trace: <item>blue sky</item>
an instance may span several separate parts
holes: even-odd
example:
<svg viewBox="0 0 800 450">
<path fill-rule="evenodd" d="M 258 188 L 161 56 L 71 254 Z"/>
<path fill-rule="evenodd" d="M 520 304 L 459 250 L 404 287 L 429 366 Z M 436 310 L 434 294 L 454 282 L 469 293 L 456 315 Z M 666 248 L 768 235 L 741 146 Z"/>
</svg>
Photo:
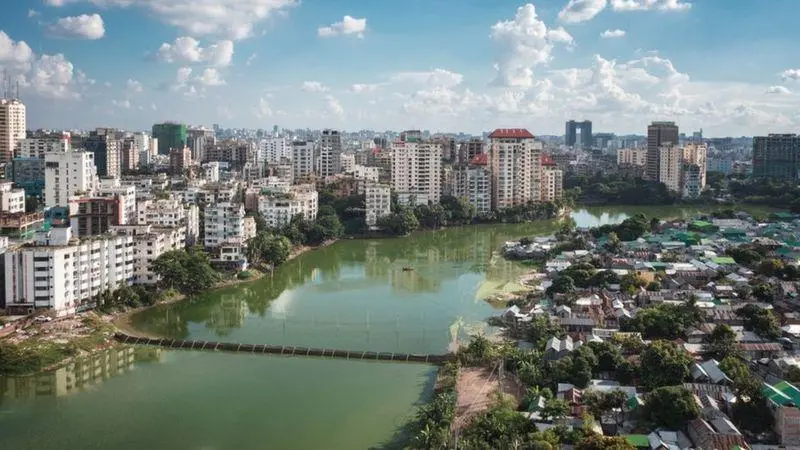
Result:
<svg viewBox="0 0 800 450">
<path fill-rule="evenodd" d="M 22 96 L 29 108 L 29 127 L 82 128 L 104 126 L 147 130 L 154 121 L 178 120 L 193 124 L 251 127 L 333 127 L 351 130 L 420 128 L 442 131 L 478 132 L 496 127 L 526 127 L 536 134 L 561 134 L 566 119 L 593 119 L 596 131 L 643 132 L 650 120 L 676 120 L 686 132 L 704 127 L 706 135 L 750 135 L 771 132 L 794 132 L 800 120 L 800 57 L 796 49 L 800 33 L 793 22 L 800 12 L 800 2 L 793 0 L 739 0 L 541 0 L 528 3 L 504 0 L 339 0 L 16 0 L 5 6 L 0 22 L 0 64 L 21 86 Z"/>
</svg>

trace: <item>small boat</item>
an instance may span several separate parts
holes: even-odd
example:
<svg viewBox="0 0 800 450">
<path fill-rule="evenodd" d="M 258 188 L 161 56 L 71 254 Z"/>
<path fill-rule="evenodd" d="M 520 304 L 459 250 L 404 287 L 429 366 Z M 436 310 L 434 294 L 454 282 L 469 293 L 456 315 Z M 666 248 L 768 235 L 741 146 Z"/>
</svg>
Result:
<svg viewBox="0 0 800 450">
<path fill-rule="evenodd" d="M 405 271 L 413 271 L 414 269 L 413 267 L 407 266 L 403 266 L 402 270 Z"/>
</svg>

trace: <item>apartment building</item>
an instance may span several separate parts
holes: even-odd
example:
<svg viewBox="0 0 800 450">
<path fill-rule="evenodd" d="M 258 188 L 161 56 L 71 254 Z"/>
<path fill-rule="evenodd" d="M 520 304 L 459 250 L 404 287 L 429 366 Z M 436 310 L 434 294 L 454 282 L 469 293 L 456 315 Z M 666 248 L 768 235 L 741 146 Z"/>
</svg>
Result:
<svg viewBox="0 0 800 450">
<path fill-rule="evenodd" d="M 661 148 L 670 145 L 679 146 L 679 127 L 673 122 L 653 122 L 648 126 L 647 135 L 647 159 L 646 172 L 647 178 L 653 181 L 659 181 L 663 182 L 659 177 L 661 170 L 659 165 L 661 160 Z"/>
<path fill-rule="evenodd" d="M 191 158 L 194 161 L 203 161 L 205 157 L 206 149 L 216 143 L 215 131 L 201 127 L 199 128 L 188 128 L 186 134 L 186 147 L 190 148 Z"/>
<path fill-rule="evenodd" d="M 90 132 L 89 136 L 83 139 L 81 146 L 85 150 L 94 154 L 94 163 L 96 167 L 98 176 L 103 177 L 120 178 L 122 157 L 121 155 L 122 141 L 116 137 L 116 130 L 110 129 L 98 128 L 96 131 Z"/>
<path fill-rule="evenodd" d="M 137 224 L 142 225 L 152 225 L 158 228 L 165 228 L 184 229 L 184 234 L 183 241 L 185 246 L 191 246 L 196 244 L 199 236 L 199 206 L 192 204 L 185 205 L 180 201 L 172 199 L 159 199 L 157 200 L 147 200 L 138 202 L 137 207 Z"/>
<path fill-rule="evenodd" d="M 289 224 L 294 216 L 301 215 L 308 221 L 312 221 L 316 219 L 318 210 L 318 193 L 313 185 L 296 185 L 291 188 L 288 193 L 276 192 L 274 191 L 261 194 L 258 199 L 258 210 L 269 227 L 280 227 Z"/>
<path fill-rule="evenodd" d="M 141 151 L 136 142 L 135 136 L 128 136 L 122 140 L 120 154 L 120 169 L 122 173 L 129 173 L 137 171 L 139 168 L 140 163 Z"/>
<path fill-rule="evenodd" d="M 275 164 L 290 160 L 293 155 L 293 147 L 288 138 L 282 137 L 269 137 L 261 140 L 259 144 L 259 161 L 263 167 L 264 162 L 271 164 Z"/>
<path fill-rule="evenodd" d="M 94 164 L 94 155 L 89 152 L 76 151 L 63 153 L 45 153 L 45 207 L 67 206 L 70 198 L 78 193 L 92 193 L 97 187 L 98 181 L 96 168 Z"/>
<path fill-rule="evenodd" d="M 26 109 L 24 104 L 18 99 L 8 99 L 0 98 L 0 163 L 9 163 L 14 157 L 14 153 L 18 141 L 26 138 Z"/>
<path fill-rule="evenodd" d="M 17 140 L 15 155 L 16 158 L 31 158 L 44 159 L 45 154 L 51 152 L 66 152 L 71 150 L 70 135 L 68 132 L 51 133 L 39 132 L 35 132 L 27 135 L 26 139 Z"/>
<path fill-rule="evenodd" d="M 659 173 L 658 180 L 670 190 L 674 192 L 681 192 L 681 188 L 683 160 L 683 148 L 673 145 L 666 145 L 659 148 Z"/>
<path fill-rule="evenodd" d="M 112 226 L 123 225 L 122 218 L 122 207 L 120 198 L 116 196 L 108 197 L 92 197 L 84 196 L 82 197 L 74 197 L 69 200 L 69 217 L 72 234 L 77 237 L 81 237 L 94 236 L 106 233 Z"/>
<path fill-rule="evenodd" d="M 306 180 L 314 174 L 315 168 L 314 148 L 313 143 L 305 141 L 294 141 L 291 146 L 292 154 L 292 169 L 293 179 L 298 180 Z"/>
<path fill-rule="evenodd" d="M 136 200 L 136 187 L 133 185 L 122 185 L 119 179 L 107 178 L 100 180 L 99 186 L 96 192 L 98 196 L 103 197 L 118 198 L 120 202 L 120 210 L 119 225 L 135 223 L 137 211 Z"/>
<path fill-rule="evenodd" d="M 476 153 L 468 165 L 464 165 L 456 166 L 451 174 L 452 186 L 450 190 L 453 196 L 465 199 L 474 207 L 477 214 L 486 213 L 491 211 L 492 198 L 492 174 L 489 168 L 489 155 L 486 153 Z"/>
<path fill-rule="evenodd" d="M 200 177 L 208 182 L 213 183 L 218 183 L 220 180 L 220 162 L 208 162 L 203 164 L 202 165 L 200 171 Z"/>
<path fill-rule="evenodd" d="M 492 197 L 493 209 L 498 209 L 540 201 L 541 197 L 541 153 L 543 146 L 527 129 L 496 129 L 489 136 L 490 160 L 490 166 L 492 173 Z"/>
<path fill-rule="evenodd" d="M 563 173 L 549 156 L 543 154 L 541 158 L 542 173 L 541 182 L 541 201 L 546 202 L 554 202 L 563 199 Z"/>
<path fill-rule="evenodd" d="M 192 157 L 191 150 L 187 147 L 170 150 L 169 159 L 170 157 L 170 172 L 175 175 L 182 175 L 184 171 L 188 170 L 192 162 Z"/>
<path fill-rule="evenodd" d="M 323 130 L 317 153 L 317 175 L 322 178 L 333 176 L 341 172 L 341 154 L 343 149 L 342 136 L 338 130 Z"/>
<path fill-rule="evenodd" d="M 244 243 L 245 239 L 245 227 L 244 223 L 245 213 L 244 207 L 241 203 L 227 202 L 223 202 L 206 205 L 204 212 L 204 247 L 211 249 L 215 248 L 225 243 Z"/>
<path fill-rule="evenodd" d="M 184 248 L 186 231 L 185 226 L 171 227 L 159 227 L 148 224 L 133 224 L 129 225 L 113 226 L 108 230 L 117 235 L 132 236 L 134 244 L 133 248 L 134 270 L 132 283 L 150 285 L 157 283 L 159 278 L 152 269 L 152 264 L 158 257 L 167 252 Z"/>
<path fill-rule="evenodd" d="M 5 268 L 4 274 L 6 307 L 8 311 L 27 313 L 36 309 L 51 308 L 59 315 L 73 314 L 81 309 L 93 307 L 93 298 L 106 291 L 113 290 L 134 280 L 134 241 L 132 236 L 110 235 L 80 240 L 72 237 L 71 228 L 54 228 L 36 233 L 34 243 L 10 250 L 3 255 Z"/>
<path fill-rule="evenodd" d="M 406 205 L 411 203 L 422 204 L 438 204 L 441 196 L 441 145 L 428 142 L 418 142 L 395 142 L 390 145 L 393 156 L 391 170 L 392 187 L 397 192 L 400 204 Z"/>
<path fill-rule="evenodd" d="M 638 166 L 643 167 L 647 165 L 647 154 L 648 150 L 645 148 L 622 148 L 617 150 L 617 164 L 620 166 Z"/>
<path fill-rule="evenodd" d="M 380 218 L 391 214 L 391 187 L 387 185 L 368 183 L 365 188 L 365 219 L 367 226 L 371 228 L 375 226 Z"/>
<path fill-rule="evenodd" d="M 691 143 L 685 145 L 683 148 L 683 163 L 696 166 L 696 171 L 699 175 L 699 187 L 701 192 L 706 186 L 706 176 L 708 168 L 708 157 L 707 159 L 708 148 L 706 144 Z"/>
<path fill-rule="evenodd" d="M 354 153 L 343 153 L 340 155 L 341 167 L 341 171 L 344 173 L 351 174 L 355 171 L 356 159 Z"/>
<path fill-rule="evenodd" d="M 752 160 L 753 176 L 757 178 L 769 178 L 796 181 L 800 178 L 800 135 L 794 134 L 770 134 L 766 136 L 758 136 L 753 138 L 753 155 Z"/>
<path fill-rule="evenodd" d="M 25 212 L 25 193 L 24 189 L 14 189 L 14 182 L 0 182 L 0 212 L 10 213 L 12 214 Z"/>
<path fill-rule="evenodd" d="M 180 199 L 185 203 L 192 203 L 200 205 L 227 202 L 236 202 L 238 199 L 238 183 L 207 183 L 201 187 L 199 186 L 188 186 L 182 189 L 172 191 L 173 195 Z"/>
</svg>

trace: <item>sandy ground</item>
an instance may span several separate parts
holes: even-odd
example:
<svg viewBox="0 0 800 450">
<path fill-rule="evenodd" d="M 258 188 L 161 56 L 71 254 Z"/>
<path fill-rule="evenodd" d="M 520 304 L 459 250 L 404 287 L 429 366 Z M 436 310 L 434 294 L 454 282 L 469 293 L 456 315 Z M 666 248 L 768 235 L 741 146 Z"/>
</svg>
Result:
<svg viewBox="0 0 800 450">
<path fill-rule="evenodd" d="M 40 323 L 30 319 L 20 321 L 18 330 L 5 338 L 5 342 L 16 343 L 20 343 L 31 338 L 35 338 L 42 339 L 58 343 L 66 343 L 74 339 L 87 336 L 91 334 L 95 331 L 94 327 L 86 325 L 83 320 L 89 313 L 81 313 L 73 316 Z M 45 316 L 45 313 L 37 316 Z"/>
<path fill-rule="evenodd" d="M 502 389 L 498 378 L 498 371 L 491 368 L 461 368 L 456 387 L 457 394 L 456 417 L 453 422 L 453 429 L 457 430 L 468 424 L 471 418 L 492 406 L 495 401 L 495 393 Z M 505 371 L 503 381 L 502 392 L 511 395 L 519 401 L 522 396 L 522 389 L 516 377 Z"/>
</svg>

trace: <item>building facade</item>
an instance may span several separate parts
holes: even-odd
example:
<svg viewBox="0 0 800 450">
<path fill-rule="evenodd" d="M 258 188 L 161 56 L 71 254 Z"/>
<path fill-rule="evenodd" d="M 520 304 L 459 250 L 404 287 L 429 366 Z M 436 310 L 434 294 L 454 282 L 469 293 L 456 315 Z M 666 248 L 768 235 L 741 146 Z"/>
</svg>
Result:
<svg viewBox="0 0 800 450">
<path fill-rule="evenodd" d="M 184 227 L 156 227 L 152 225 L 146 225 L 130 224 L 132 225 L 114 226 L 109 230 L 115 234 L 133 237 L 133 248 L 134 270 L 132 284 L 138 284 L 151 285 L 157 283 L 160 278 L 152 269 L 152 264 L 158 257 L 167 252 L 184 248 L 186 231 Z"/>
<path fill-rule="evenodd" d="M 542 155 L 541 159 L 542 163 L 541 181 L 541 201 L 546 202 L 553 202 L 563 200 L 563 173 L 552 159 L 547 155 Z"/>
<path fill-rule="evenodd" d="M 245 211 L 243 205 L 239 203 L 227 202 L 212 204 L 206 206 L 204 212 L 204 246 L 207 248 L 215 248 L 225 243 L 243 243 L 245 240 L 245 229 L 244 225 Z"/>
<path fill-rule="evenodd" d="M 313 143 L 305 141 L 294 141 L 292 144 L 292 171 L 294 180 L 307 180 L 313 176 L 315 170 L 314 147 Z"/>
<path fill-rule="evenodd" d="M 427 142 L 396 142 L 391 144 L 391 150 L 393 154 L 391 174 L 392 186 L 397 193 L 402 204 L 407 204 L 413 199 L 416 204 L 434 204 L 439 203 L 441 195 L 441 145 Z"/>
<path fill-rule="evenodd" d="M 341 172 L 341 155 L 343 148 L 341 134 L 335 130 L 323 130 L 317 154 L 317 174 L 322 178 L 333 176 Z"/>
<path fill-rule="evenodd" d="M 192 153 L 188 146 L 180 149 L 176 148 L 171 149 L 169 154 L 170 158 L 170 172 L 175 175 L 182 175 L 184 171 L 188 170 L 192 162 Z"/>
<path fill-rule="evenodd" d="M 259 213 L 270 227 L 280 227 L 289 224 L 294 216 L 298 215 L 302 215 L 305 220 L 312 221 L 316 219 L 318 210 L 318 193 L 313 185 L 298 185 L 291 188 L 288 193 L 272 192 L 261 194 L 258 199 L 258 209 Z"/>
<path fill-rule="evenodd" d="M 647 166 L 647 158 L 648 150 L 644 148 L 623 148 L 618 150 L 617 151 L 617 163 L 620 167 L 624 165 L 631 166 Z"/>
<path fill-rule="evenodd" d="M 25 212 L 25 193 L 24 189 L 14 189 L 14 182 L 0 182 L 0 212 L 10 213 L 13 214 Z"/>
<path fill-rule="evenodd" d="M 578 142 L 577 135 L 580 130 L 580 143 L 582 148 L 591 148 L 594 143 L 592 131 L 592 122 L 587 120 L 581 122 L 577 122 L 574 120 L 566 121 L 565 134 L 565 144 L 570 147 L 574 147 Z"/>
<path fill-rule="evenodd" d="M 541 197 L 540 189 L 541 185 L 541 157 L 542 143 L 536 141 L 533 135 L 525 129 L 497 129 L 490 134 L 490 166 L 492 173 L 492 209 L 498 209 L 540 201 Z"/>
<path fill-rule="evenodd" d="M 121 178 L 121 141 L 115 138 L 113 134 L 101 129 L 100 130 L 91 132 L 82 142 L 82 148 L 94 155 L 94 163 L 99 177 Z"/>
<path fill-rule="evenodd" d="M 455 167 L 453 171 L 452 178 L 453 186 L 451 190 L 453 196 L 464 199 L 473 205 L 476 214 L 487 213 L 491 211 L 492 199 L 492 175 L 489 165 L 489 155 L 485 153 L 477 153 L 471 160 L 469 164 Z"/>
<path fill-rule="evenodd" d="M 667 187 L 670 191 L 678 193 L 682 192 L 682 186 L 681 182 L 683 162 L 683 149 L 675 145 L 664 145 L 659 150 L 659 164 L 658 162 L 659 171 L 658 180 Z"/>
<path fill-rule="evenodd" d="M 4 99 L 0 98 L 0 163 L 9 163 L 14 157 L 14 153 L 18 141 L 26 138 L 26 110 L 25 106 L 20 100 L 14 99 Z"/>
<path fill-rule="evenodd" d="M 45 207 L 67 206 L 70 198 L 78 193 L 93 193 L 98 184 L 97 173 L 94 163 L 94 154 L 87 152 L 76 151 L 63 153 L 49 153 L 45 155 Z"/>
<path fill-rule="evenodd" d="M 368 183 L 365 188 L 365 220 L 368 227 L 375 227 L 380 218 L 391 214 L 391 187 L 388 185 L 384 185 L 372 183 Z"/>
<path fill-rule="evenodd" d="M 676 146 L 679 145 L 679 127 L 673 122 L 653 122 L 648 126 L 647 135 L 647 161 L 646 174 L 648 179 L 655 181 L 661 181 L 659 178 L 661 171 L 659 166 L 661 159 L 660 150 L 663 146 L 672 145 Z"/>
<path fill-rule="evenodd" d="M 165 155 L 169 155 L 171 149 L 176 148 L 184 148 L 187 144 L 187 126 L 182 124 L 167 122 L 168 123 L 154 124 L 152 128 L 152 137 L 158 140 L 157 145 L 158 154 Z"/>
<path fill-rule="evenodd" d="M 31 133 L 24 139 L 17 141 L 16 145 L 15 158 L 35 158 L 44 159 L 44 154 L 51 152 L 66 152 L 71 150 L 70 137 L 70 133 L 65 132 L 61 133 Z"/>
<path fill-rule="evenodd" d="M 800 136 L 796 134 L 770 134 L 766 136 L 753 137 L 753 155 L 752 160 L 753 176 L 757 178 L 771 178 L 790 181 L 797 181 L 800 177 Z"/>
</svg>

